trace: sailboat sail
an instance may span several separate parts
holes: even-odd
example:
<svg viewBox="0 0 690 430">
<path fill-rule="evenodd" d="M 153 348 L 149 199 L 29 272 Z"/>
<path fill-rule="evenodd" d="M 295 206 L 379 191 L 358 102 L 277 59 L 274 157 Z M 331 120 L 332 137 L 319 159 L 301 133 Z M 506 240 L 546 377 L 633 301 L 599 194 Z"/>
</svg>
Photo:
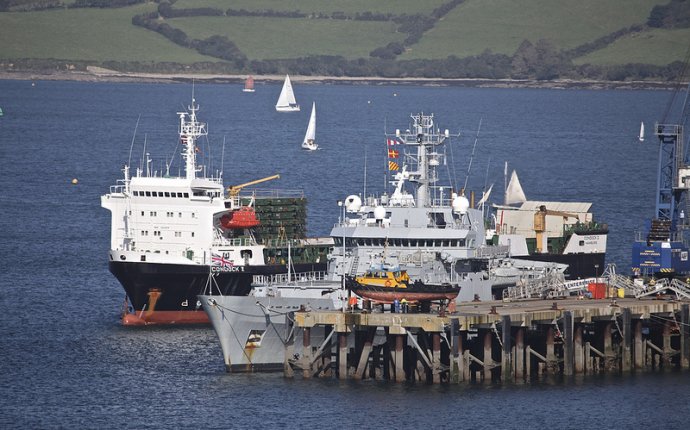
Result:
<svg viewBox="0 0 690 430">
<path fill-rule="evenodd" d="M 318 149 L 318 146 L 315 141 L 316 122 L 316 118 L 315 101 L 313 104 L 309 122 L 302 145 L 302 148 L 310 150 Z"/>
<path fill-rule="evenodd" d="M 254 80 L 252 76 L 249 76 L 245 81 L 245 83 L 243 91 L 246 92 L 253 92 L 255 91 L 254 86 Z"/>
<path fill-rule="evenodd" d="M 278 101 L 276 105 L 276 110 L 280 112 L 287 112 L 300 111 L 300 108 L 296 101 L 290 79 L 288 74 L 286 76 Z"/>
<path fill-rule="evenodd" d="M 510 180 L 506 189 L 505 196 L 505 204 L 508 205 L 525 202 L 527 200 L 517 175 L 516 171 L 513 170 Z"/>
<path fill-rule="evenodd" d="M 642 142 L 644 141 L 644 124 L 642 121 L 640 127 L 639 141 Z"/>
</svg>

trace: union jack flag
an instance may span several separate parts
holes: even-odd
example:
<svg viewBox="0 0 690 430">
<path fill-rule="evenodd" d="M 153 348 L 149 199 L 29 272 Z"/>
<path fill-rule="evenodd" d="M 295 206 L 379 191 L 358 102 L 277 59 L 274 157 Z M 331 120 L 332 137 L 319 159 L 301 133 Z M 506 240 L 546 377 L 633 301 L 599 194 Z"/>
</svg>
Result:
<svg viewBox="0 0 690 430">
<path fill-rule="evenodd" d="M 227 259 L 221 255 L 214 253 L 212 255 L 212 264 L 213 266 L 224 267 L 233 267 L 234 263 L 230 260 Z"/>
</svg>

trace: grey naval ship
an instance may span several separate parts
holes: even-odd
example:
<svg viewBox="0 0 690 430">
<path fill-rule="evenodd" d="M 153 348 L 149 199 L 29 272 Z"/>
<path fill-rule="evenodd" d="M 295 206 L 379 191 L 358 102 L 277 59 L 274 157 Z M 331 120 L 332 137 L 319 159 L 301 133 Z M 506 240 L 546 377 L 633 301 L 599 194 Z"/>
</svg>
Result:
<svg viewBox="0 0 690 430">
<path fill-rule="evenodd" d="M 548 273 L 563 273 L 567 266 L 556 263 L 511 259 L 511 244 L 493 244 L 486 240 L 494 234 L 486 230 L 483 211 L 472 207 L 462 191 L 455 192 L 450 184 L 440 185 L 441 170 L 446 164 L 444 146 L 450 141 L 451 133 L 435 128 L 433 115 L 411 114 L 412 123 L 406 131 L 397 130 L 386 137 L 390 155 L 399 155 L 400 164 L 392 178 L 393 192 L 376 197 L 351 195 L 338 201 L 341 212 L 340 218 L 330 233 L 335 245 L 328 257 L 328 271 L 308 274 L 289 273 L 284 276 L 255 276 L 253 289 L 248 296 L 241 297 L 214 293 L 212 276 L 207 291 L 199 299 L 219 338 L 228 372 L 282 370 L 284 351 L 291 327 L 290 313 L 301 308 L 319 310 L 343 308 L 349 298 L 344 285 L 345 278 L 362 274 L 373 265 L 387 264 L 405 270 L 411 279 L 431 284 L 454 284 L 460 288 L 456 301 L 491 300 L 496 292 L 495 288 L 514 284 L 522 279 L 540 277 Z M 294 341 L 295 357 L 299 356 L 300 334 Z M 312 343 L 318 340 L 319 333 L 312 333 Z"/>
</svg>

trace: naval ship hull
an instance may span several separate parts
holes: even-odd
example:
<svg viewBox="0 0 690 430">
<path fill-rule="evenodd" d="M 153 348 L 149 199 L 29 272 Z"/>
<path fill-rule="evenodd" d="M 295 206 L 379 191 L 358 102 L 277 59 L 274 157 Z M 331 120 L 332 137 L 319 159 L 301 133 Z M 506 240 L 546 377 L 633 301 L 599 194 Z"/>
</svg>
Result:
<svg viewBox="0 0 690 430">
<path fill-rule="evenodd" d="M 200 265 L 166 264 L 110 261 L 109 270 L 118 280 L 126 291 L 128 306 L 123 310 L 122 323 L 127 325 L 172 324 L 208 324 L 209 320 L 196 296 L 204 293 L 209 283 L 209 274 L 213 269 L 214 277 L 212 293 L 230 296 L 246 296 L 250 291 L 254 275 L 274 275 L 288 272 L 286 266 L 282 264 L 255 266 L 238 266 L 231 268 L 237 271 L 219 271 L 217 267 Z M 294 265 L 293 272 L 298 273 L 321 271 L 326 270 L 326 263 L 303 263 Z"/>
<path fill-rule="evenodd" d="M 302 330 L 296 330 L 289 351 L 286 346 L 293 328 L 291 321 L 295 316 L 290 313 L 302 310 L 320 311 L 337 309 L 335 301 L 327 296 L 316 298 L 290 297 L 218 296 L 200 295 L 199 300 L 207 314 L 220 342 L 226 369 L 230 373 L 284 371 L 286 353 L 290 354 L 288 359 L 298 361 L 302 355 Z M 325 329 L 314 329 L 310 334 L 311 343 L 321 344 L 325 338 Z"/>
</svg>

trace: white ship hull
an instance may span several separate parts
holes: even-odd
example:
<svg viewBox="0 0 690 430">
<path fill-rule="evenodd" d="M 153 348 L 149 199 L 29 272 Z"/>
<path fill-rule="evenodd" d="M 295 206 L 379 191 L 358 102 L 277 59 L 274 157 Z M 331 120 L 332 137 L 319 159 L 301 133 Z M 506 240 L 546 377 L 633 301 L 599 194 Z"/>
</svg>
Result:
<svg viewBox="0 0 690 430">
<path fill-rule="evenodd" d="M 321 298 L 282 297 L 226 296 L 214 296 L 200 295 L 199 298 L 219 338 L 227 372 L 282 371 L 285 361 L 286 344 L 290 338 L 292 327 L 290 321 L 291 313 L 304 309 L 321 310 L 335 310 L 340 306 L 340 302 L 329 297 Z M 298 359 L 302 352 L 302 333 L 298 329 L 293 340 L 293 359 Z M 311 344 L 319 344 L 325 339 L 323 330 L 314 330 L 311 334 Z"/>
</svg>

